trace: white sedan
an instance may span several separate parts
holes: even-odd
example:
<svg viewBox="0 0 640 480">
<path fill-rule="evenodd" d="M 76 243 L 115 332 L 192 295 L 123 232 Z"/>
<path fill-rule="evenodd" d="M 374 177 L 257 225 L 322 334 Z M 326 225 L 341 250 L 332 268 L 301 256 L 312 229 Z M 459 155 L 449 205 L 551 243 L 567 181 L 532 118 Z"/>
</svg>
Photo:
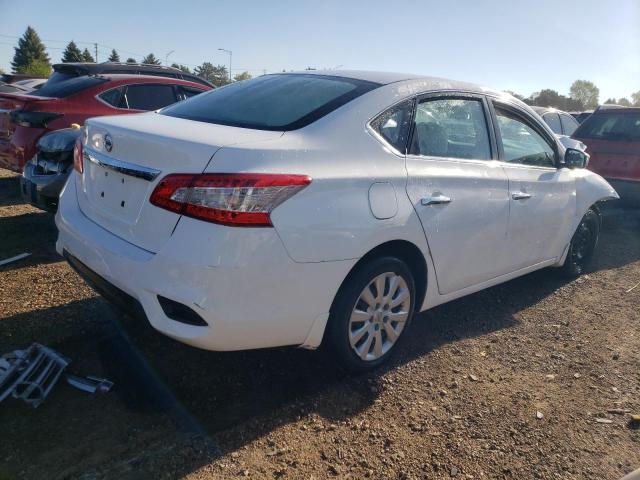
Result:
<svg viewBox="0 0 640 480">
<path fill-rule="evenodd" d="M 583 152 L 564 148 L 532 109 L 509 95 L 461 82 L 411 75 L 367 72 L 330 71 L 268 75 L 216 89 L 157 112 L 90 119 L 75 151 L 75 169 L 62 194 L 56 221 L 59 231 L 57 250 L 104 296 L 147 319 L 158 330 L 180 341 L 209 350 L 232 350 L 294 345 L 312 349 L 326 343 L 340 363 L 355 371 L 376 367 L 396 350 L 416 313 L 544 267 L 559 266 L 572 276 L 581 273 L 594 253 L 600 227 L 598 202 L 618 197 L 606 180 L 584 168 L 589 157 Z"/>
</svg>

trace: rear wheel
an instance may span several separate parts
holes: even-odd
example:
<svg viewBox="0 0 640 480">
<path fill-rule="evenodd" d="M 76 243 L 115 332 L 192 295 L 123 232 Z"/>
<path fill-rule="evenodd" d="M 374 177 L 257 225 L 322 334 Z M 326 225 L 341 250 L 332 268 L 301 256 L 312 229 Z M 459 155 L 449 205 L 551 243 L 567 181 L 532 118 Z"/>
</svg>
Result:
<svg viewBox="0 0 640 480">
<path fill-rule="evenodd" d="M 415 298 L 415 289 L 413 276 L 405 263 L 395 257 L 382 257 L 371 261 L 352 273 L 339 292 L 332 306 L 327 333 L 328 346 L 340 364 L 352 371 L 365 371 L 376 367 L 385 362 L 397 348 L 413 317 Z"/>
<path fill-rule="evenodd" d="M 600 223 L 598 215 L 593 209 L 589 209 L 583 217 L 572 238 L 567 257 L 563 266 L 563 273 L 568 276 L 572 277 L 576 277 L 584 273 L 592 259 L 598 241 L 600 228 Z"/>
</svg>

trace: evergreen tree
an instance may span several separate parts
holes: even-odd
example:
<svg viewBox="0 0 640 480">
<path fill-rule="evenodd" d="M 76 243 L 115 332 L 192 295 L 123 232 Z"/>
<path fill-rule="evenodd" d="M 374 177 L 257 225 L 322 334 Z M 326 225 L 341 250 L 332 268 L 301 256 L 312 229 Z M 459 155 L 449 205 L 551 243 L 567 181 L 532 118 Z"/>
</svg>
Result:
<svg viewBox="0 0 640 480">
<path fill-rule="evenodd" d="M 83 59 L 82 61 L 86 62 L 95 63 L 95 60 L 87 48 L 86 47 L 82 53 L 82 57 Z"/>
<path fill-rule="evenodd" d="M 112 49 L 112 51 L 108 59 L 109 62 L 120 62 L 120 58 L 116 50 L 114 49 Z"/>
<path fill-rule="evenodd" d="M 51 66 L 46 62 L 42 60 L 35 59 L 26 67 L 22 69 L 20 73 L 22 73 L 36 77 L 41 78 L 48 78 L 51 74 Z"/>
<path fill-rule="evenodd" d="M 186 66 L 181 64 L 173 63 L 170 67 L 178 69 L 185 73 L 191 73 L 190 69 Z"/>
<path fill-rule="evenodd" d="M 82 53 L 73 40 L 69 42 L 69 43 L 65 49 L 62 56 L 62 63 L 75 62 L 82 62 L 84 61 Z"/>
<path fill-rule="evenodd" d="M 221 65 L 215 66 L 209 62 L 205 62 L 200 66 L 195 68 L 194 73 L 198 76 L 210 82 L 215 86 L 221 86 L 225 85 L 229 83 L 228 72 L 225 66 Z"/>
<path fill-rule="evenodd" d="M 161 65 L 161 64 L 160 60 L 155 57 L 153 53 L 149 54 L 143 58 L 141 63 L 145 64 L 156 65 Z"/>
<path fill-rule="evenodd" d="M 127 57 L 126 63 L 134 64 L 138 62 L 134 59 L 135 58 L 130 57 L 128 59 Z"/>
<path fill-rule="evenodd" d="M 30 65 L 35 59 L 50 66 L 50 62 L 44 46 L 35 30 L 30 26 L 28 26 L 24 34 L 18 41 L 18 46 L 14 48 L 15 52 L 12 63 L 11 64 L 15 72 L 20 73 Z"/>
</svg>

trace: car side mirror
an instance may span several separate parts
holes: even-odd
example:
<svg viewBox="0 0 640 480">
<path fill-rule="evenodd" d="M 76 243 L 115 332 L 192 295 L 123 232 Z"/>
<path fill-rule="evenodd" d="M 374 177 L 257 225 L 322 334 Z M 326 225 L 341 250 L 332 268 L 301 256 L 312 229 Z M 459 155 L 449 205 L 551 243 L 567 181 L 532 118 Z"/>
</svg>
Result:
<svg viewBox="0 0 640 480">
<path fill-rule="evenodd" d="M 565 152 L 564 159 L 564 166 L 571 169 L 578 168 L 586 168 L 588 164 L 590 158 L 588 154 L 580 150 L 571 148 L 567 148 Z"/>
</svg>

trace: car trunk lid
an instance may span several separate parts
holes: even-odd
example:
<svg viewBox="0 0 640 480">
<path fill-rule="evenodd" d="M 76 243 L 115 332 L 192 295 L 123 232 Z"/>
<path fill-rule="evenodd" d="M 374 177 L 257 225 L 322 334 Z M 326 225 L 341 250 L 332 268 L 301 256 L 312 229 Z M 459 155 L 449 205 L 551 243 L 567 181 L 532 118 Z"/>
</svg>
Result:
<svg viewBox="0 0 640 480">
<path fill-rule="evenodd" d="M 202 173 L 217 150 L 225 145 L 268 140 L 279 137 L 281 132 L 253 130 L 186 120 L 150 112 L 116 117 L 101 117 L 87 121 L 87 139 L 85 144 L 84 173 L 76 176 L 78 200 L 81 209 L 86 216 L 107 230 L 129 242 L 151 252 L 159 251 L 172 233 L 181 215 L 154 206 L 148 200 L 155 187 L 164 176 L 173 173 Z"/>
<path fill-rule="evenodd" d="M 10 140 L 15 130 L 16 126 L 11 119 L 11 112 L 18 110 L 24 110 L 29 106 L 36 102 L 43 102 L 53 100 L 53 98 L 30 95 L 19 93 L 0 93 L 0 141 L 6 141 Z"/>
</svg>

